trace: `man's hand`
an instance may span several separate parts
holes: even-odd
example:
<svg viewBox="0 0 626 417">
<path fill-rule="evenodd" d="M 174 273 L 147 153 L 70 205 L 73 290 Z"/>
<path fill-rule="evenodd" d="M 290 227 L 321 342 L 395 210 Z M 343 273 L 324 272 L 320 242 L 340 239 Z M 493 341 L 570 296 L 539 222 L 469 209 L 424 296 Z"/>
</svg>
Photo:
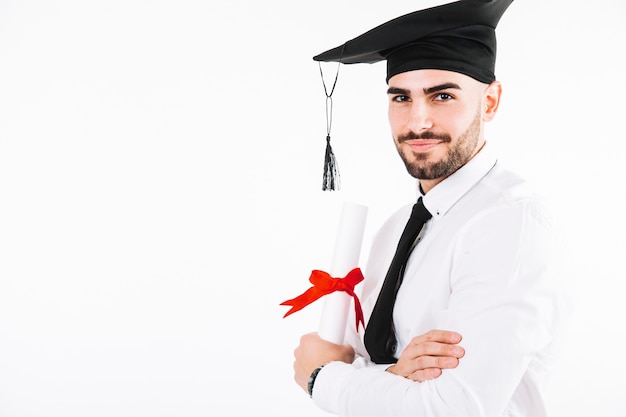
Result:
<svg viewBox="0 0 626 417">
<path fill-rule="evenodd" d="M 442 373 L 443 369 L 448 369 L 455 368 L 465 353 L 464 349 L 457 345 L 462 339 L 461 335 L 455 332 L 442 330 L 432 330 L 424 334 L 413 338 L 401 354 L 398 362 L 394 365 L 387 369 L 387 371 L 415 381 L 421 382 L 439 377 Z"/>
<path fill-rule="evenodd" d="M 294 379 L 306 392 L 307 388 L 308 380 L 313 370 L 322 365 L 332 361 L 342 361 L 348 363 L 353 363 L 355 355 L 354 350 L 350 345 L 337 345 L 326 341 L 322 339 L 315 333 L 310 333 L 303 336 L 300 341 L 300 345 L 295 349 L 294 354 L 295 358 L 294 367 L 295 374 Z"/>
</svg>

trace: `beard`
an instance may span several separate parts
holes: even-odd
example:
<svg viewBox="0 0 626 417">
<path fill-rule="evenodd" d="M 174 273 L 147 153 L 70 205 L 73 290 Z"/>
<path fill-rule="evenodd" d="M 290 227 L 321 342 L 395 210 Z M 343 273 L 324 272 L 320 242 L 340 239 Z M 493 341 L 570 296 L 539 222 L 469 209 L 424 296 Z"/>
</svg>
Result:
<svg viewBox="0 0 626 417">
<path fill-rule="evenodd" d="M 452 174 L 470 160 L 476 151 L 480 135 L 481 119 L 481 112 L 479 110 L 470 125 L 454 142 L 449 134 L 440 134 L 428 131 L 421 134 L 417 134 L 413 132 L 409 132 L 403 135 L 399 135 L 397 139 L 397 148 L 400 156 L 405 164 L 406 168 L 410 175 L 418 179 L 429 180 L 444 178 Z M 429 161 L 427 154 L 415 154 L 407 147 L 401 148 L 400 144 L 411 139 L 437 139 L 447 143 L 452 144 L 448 154 L 438 161 Z"/>
</svg>

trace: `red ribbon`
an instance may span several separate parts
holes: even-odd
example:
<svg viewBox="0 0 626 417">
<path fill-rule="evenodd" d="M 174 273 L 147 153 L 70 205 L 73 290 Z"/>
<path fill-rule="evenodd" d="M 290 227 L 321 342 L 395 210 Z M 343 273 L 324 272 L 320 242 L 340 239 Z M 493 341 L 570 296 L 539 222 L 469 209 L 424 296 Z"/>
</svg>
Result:
<svg viewBox="0 0 626 417">
<path fill-rule="evenodd" d="M 325 295 L 338 291 L 343 291 L 353 297 L 355 304 L 356 328 L 358 333 L 359 323 L 364 327 L 364 318 L 360 302 L 354 291 L 354 287 L 364 279 L 363 275 L 360 268 L 356 268 L 351 271 L 343 278 L 334 278 L 329 274 L 323 271 L 317 270 L 313 270 L 308 280 L 314 285 L 298 297 L 286 301 L 280 304 L 293 307 L 283 316 L 285 317 L 300 310 Z"/>
</svg>

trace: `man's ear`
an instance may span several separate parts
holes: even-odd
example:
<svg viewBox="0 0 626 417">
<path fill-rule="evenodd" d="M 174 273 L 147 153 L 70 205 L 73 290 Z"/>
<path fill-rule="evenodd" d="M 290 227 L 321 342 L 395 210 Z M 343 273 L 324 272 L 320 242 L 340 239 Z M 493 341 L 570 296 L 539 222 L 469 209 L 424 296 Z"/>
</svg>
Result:
<svg viewBox="0 0 626 417">
<path fill-rule="evenodd" d="M 499 106 L 502 89 L 502 84 L 498 81 L 494 81 L 488 85 L 485 91 L 483 100 L 484 102 L 483 121 L 487 122 L 492 120 L 494 118 Z"/>
</svg>

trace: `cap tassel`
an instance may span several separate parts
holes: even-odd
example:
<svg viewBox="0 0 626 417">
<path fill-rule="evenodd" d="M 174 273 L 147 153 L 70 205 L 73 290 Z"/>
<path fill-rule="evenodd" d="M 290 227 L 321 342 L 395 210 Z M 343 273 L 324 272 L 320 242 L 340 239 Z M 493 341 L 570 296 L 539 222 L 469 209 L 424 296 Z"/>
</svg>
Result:
<svg viewBox="0 0 626 417">
<path fill-rule="evenodd" d="M 322 190 L 325 191 L 329 190 L 332 191 L 339 190 L 340 186 L 340 181 L 338 168 L 336 159 L 330 143 L 331 136 L 333 104 L 332 95 L 336 87 L 339 71 L 339 64 L 338 64 L 333 85 L 329 94 L 325 83 L 321 63 L 318 62 L 321 77 L 326 97 L 326 125 L 327 129 L 326 144 Z"/>
<path fill-rule="evenodd" d="M 326 149 L 325 154 L 324 169 L 322 189 L 324 191 L 330 190 L 331 191 L 339 190 L 340 186 L 340 180 L 337 162 L 330 143 L 330 135 L 327 135 L 326 140 Z"/>
</svg>

